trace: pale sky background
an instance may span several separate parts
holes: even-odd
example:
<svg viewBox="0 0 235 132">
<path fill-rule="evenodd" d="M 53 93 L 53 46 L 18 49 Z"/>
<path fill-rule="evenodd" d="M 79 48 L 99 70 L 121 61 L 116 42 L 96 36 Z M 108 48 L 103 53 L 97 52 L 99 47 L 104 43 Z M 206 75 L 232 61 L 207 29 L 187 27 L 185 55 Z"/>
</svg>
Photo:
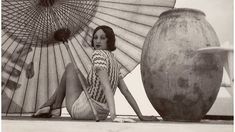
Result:
<svg viewBox="0 0 235 132">
<path fill-rule="evenodd" d="M 202 11 L 206 14 L 206 18 L 209 23 L 211 24 L 215 31 L 216 32 L 221 44 L 227 41 L 231 44 L 233 44 L 233 0 L 176 0 L 176 8 L 191 8 L 198 9 Z M 134 71 L 127 75 L 125 79 L 124 79 L 130 91 L 136 100 L 140 108 L 141 112 L 145 115 L 158 115 L 158 114 L 154 109 L 150 103 L 145 93 L 141 78 L 140 70 L 140 66 L 137 66 L 137 67 Z M 123 96 L 121 94 L 119 90 L 118 89 L 115 95 L 115 100 L 117 112 L 117 114 L 128 114 L 132 115 L 135 114 L 134 112 Z M 215 108 L 220 108 L 218 104 L 225 99 L 230 99 L 230 103 L 227 102 L 227 105 L 222 107 L 228 107 L 228 110 L 232 108 L 231 100 L 232 100 L 231 96 L 225 89 L 221 89 L 216 101 L 217 105 L 218 106 L 213 106 L 209 113 L 216 114 L 221 114 L 221 111 L 219 111 Z M 222 110 L 222 114 L 226 114 L 230 115 L 232 114 L 231 110 L 226 111 L 225 108 Z M 226 101 L 225 103 L 221 103 L 226 104 Z"/>
</svg>

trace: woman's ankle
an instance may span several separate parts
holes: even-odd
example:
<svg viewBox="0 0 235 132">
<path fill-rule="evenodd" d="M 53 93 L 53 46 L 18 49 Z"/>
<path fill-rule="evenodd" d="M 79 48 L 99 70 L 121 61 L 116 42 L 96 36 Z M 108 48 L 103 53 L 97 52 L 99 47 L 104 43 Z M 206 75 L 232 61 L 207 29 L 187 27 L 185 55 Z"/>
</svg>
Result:
<svg viewBox="0 0 235 132">
<path fill-rule="evenodd" d="M 57 117 L 61 116 L 61 108 L 59 107 L 60 108 L 52 109 L 50 113 L 51 113 L 52 116 Z"/>
</svg>

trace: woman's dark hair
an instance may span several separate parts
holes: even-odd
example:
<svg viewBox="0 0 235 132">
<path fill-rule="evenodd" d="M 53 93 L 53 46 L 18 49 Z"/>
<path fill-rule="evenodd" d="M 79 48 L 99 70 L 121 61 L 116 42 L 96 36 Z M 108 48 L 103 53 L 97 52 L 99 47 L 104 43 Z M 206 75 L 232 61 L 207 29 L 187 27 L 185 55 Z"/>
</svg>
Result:
<svg viewBox="0 0 235 132">
<path fill-rule="evenodd" d="M 107 38 L 107 50 L 112 51 L 114 51 L 116 49 L 115 42 L 115 35 L 112 28 L 108 26 L 102 25 L 103 26 L 98 26 L 94 31 L 92 36 L 91 45 L 93 48 L 94 46 L 94 45 L 93 41 L 95 33 L 100 29 L 102 29 L 104 32 Z"/>
</svg>

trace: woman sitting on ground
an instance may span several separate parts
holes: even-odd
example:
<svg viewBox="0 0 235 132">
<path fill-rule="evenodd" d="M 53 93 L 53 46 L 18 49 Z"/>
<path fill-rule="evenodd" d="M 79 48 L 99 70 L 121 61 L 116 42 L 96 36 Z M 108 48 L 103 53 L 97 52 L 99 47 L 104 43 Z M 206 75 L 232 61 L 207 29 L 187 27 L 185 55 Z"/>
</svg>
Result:
<svg viewBox="0 0 235 132">
<path fill-rule="evenodd" d="M 92 62 L 93 66 L 87 78 L 87 90 L 91 98 L 93 104 L 98 114 L 99 120 L 105 120 L 110 112 L 110 117 L 113 122 L 116 117 L 115 105 L 114 100 L 114 94 L 118 86 L 121 92 L 134 110 L 140 120 L 157 120 L 157 118 L 150 116 L 143 116 L 140 111 L 138 106 L 135 100 L 129 91 L 120 73 L 120 66 L 116 60 L 112 51 L 116 50 L 115 43 L 115 36 L 113 31 L 111 27 L 105 26 L 100 26 L 95 29 L 93 34 L 91 43 L 95 50 L 92 55 Z M 44 117 L 61 116 L 61 108 L 63 100 L 66 98 L 66 106 L 67 110 L 73 119 L 78 119 L 95 120 L 95 117 L 90 106 L 87 98 L 84 93 L 79 79 L 77 74 L 76 74 L 74 65 L 70 63 L 66 67 L 66 69 L 63 75 L 59 86 L 56 90 L 52 97 L 43 105 L 40 108 L 32 117 Z"/>
</svg>

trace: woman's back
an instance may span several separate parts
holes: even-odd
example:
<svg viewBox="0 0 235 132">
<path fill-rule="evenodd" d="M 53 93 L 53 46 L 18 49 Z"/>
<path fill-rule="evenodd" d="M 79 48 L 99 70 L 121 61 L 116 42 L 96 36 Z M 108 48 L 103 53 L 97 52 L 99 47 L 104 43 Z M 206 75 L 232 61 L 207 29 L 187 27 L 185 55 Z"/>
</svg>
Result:
<svg viewBox="0 0 235 132">
<path fill-rule="evenodd" d="M 114 56 L 114 54 L 107 50 L 96 50 L 93 52 L 92 59 L 93 66 L 87 78 L 88 86 L 88 92 L 93 99 L 97 101 L 102 103 L 106 103 L 106 101 L 102 86 L 97 73 L 97 70 L 103 69 L 107 70 L 108 76 L 113 94 L 115 93 L 117 87 L 119 75 L 120 73 L 120 67 L 117 61 Z"/>
</svg>

